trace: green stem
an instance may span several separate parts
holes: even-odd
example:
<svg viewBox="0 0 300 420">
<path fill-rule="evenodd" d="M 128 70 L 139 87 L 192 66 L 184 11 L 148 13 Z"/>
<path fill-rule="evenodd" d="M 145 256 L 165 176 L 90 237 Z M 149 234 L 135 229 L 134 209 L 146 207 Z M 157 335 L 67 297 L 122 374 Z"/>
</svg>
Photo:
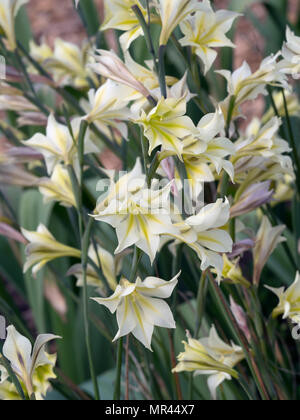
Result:
<svg viewBox="0 0 300 420">
<path fill-rule="evenodd" d="M 89 315 L 88 305 L 89 301 L 88 293 L 87 276 L 88 254 L 90 239 L 91 231 L 94 220 L 90 217 L 82 242 L 82 259 L 83 281 L 83 306 L 84 322 L 85 338 L 89 364 L 92 381 L 93 383 L 95 398 L 98 402 L 100 399 L 100 395 L 97 378 L 93 361 L 91 342 L 90 332 Z"/>
<path fill-rule="evenodd" d="M 161 45 L 159 49 L 159 81 L 160 85 L 161 93 L 164 98 L 167 98 L 167 87 L 166 82 L 165 63 L 165 55 L 166 47 L 165 45 Z"/>
<path fill-rule="evenodd" d="M 243 349 L 249 367 L 258 389 L 263 400 L 268 400 L 270 399 L 267 392 L 260 373 L 257 366 L 252 354 L 248 346 L 247 340 L 244 335 L 241 331 L 224 297 L 222 292 L 215 282 L 215 280 L 209 271 L 208 272 L 212 293 L 214 297 L 218 303 L 221 311 L 236 341 L 240 344 Z"/>
</svg>

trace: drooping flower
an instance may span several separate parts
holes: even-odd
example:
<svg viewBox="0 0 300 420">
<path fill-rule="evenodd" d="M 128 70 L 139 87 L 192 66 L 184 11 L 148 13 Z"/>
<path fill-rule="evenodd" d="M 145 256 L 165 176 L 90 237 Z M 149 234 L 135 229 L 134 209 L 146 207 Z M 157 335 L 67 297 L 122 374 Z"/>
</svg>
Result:
<svg viewBox="0 0 300 420">
<path fill-rule="evenodd" d="M 44 202 L 46 203 L 54 201 L 58 202 L 62 205 L 68 207 L 76 207 L 76 201 L 73 190 L 72 185 L 69 174 L 66 168 L 59 164 L 58 163 L 55 167 L 51 178 L 41 178 L 38 182 L 39 190 L 44 197 Z"/>
<path fill-rule="evenodd" d="M 238 374 L 233 368 L 245 358 L 242 348 L 232 343 L 229 345 L 219 338 L 216 327 L 212 326 L 209 337 L 198 340 L 192 338 L 190 334 L 187 334 L 188 342 L 184 342 L 185 351 L 178 356 L 178 364 L 173 371 L 178 373 L 183 372 L 194 372 L 195 376 L 200 375 L 208 375 L 208 385 L 212 396 L 215 400 L 217 397 L 217 388 L 226 380 L 231 380 L 231 377 L 238 378 Z"/>
<path fill-rule="evenodd" d="M 162 23 L 162 29 L 160 37 L 160 45 L 165 46 L 176 27 L 190 15 L 198 10 L 201 10 L 201 4 L 196 0 L 158 0 L 158 6 L 157 4 L 158 13 L 160 14 Z"/>
<path fill-rule="evenodd" d="M 287 26 L 286 33 L 286 41 L 283 46 L 282 51 L 283 60 L 279 64 L 280 69 L 283 73 L 291 75 L 296 79 L 300 79 L 300 37 L 296 36 L 294 32 Z"/>
<path fill-rule="evenodd" d="M 147 348 L 151 351 L 151 343 L 154 330 L 154 326 L 165 328 L 176 328 L 174 319 L 171 311 L 167 303 L 162 300 L 171 296 L 178 282 L 179 274 L 170 281 L 165 281 L 155 277 L 148 277 L 143 281 L 138 277 L 135 283 L 131 283 L 127 280 L 123 279 L 116 289 L 114 294 L 108 298 L 94 298 L 96 302 L 107 307 L 113 313 L 117 312 L 117 318 L 119 329 L 114 341 L 122 337 L 131 333 Z"/>
<path fill-rule="evenodd" d="M 29 242 L 25 250 L 26 256 L 26 262 L 24 266 L 24 272 L 26 272 L 33 267 L 32 271 L 34 275 L 49 262 L 58 258 L 67 257 L 81 258 L 81 251 L 63 244 L 57 241 L 44 225 L 40 224 L 38 227 L 37 231 L 29 231 L 25 229 L 21 229 L 24 236 Z"/>
<path fill-rule="evenodd" d="M 259 230 L 257 234 L 256 243 L 254 250 L 254 274 L 253 281 L 255 285 L 258 285 L 260 281 L 262 271 L 268 260 L 278 245 L 286 240 L 285 238 L 281 236 L 283 232 L 286 228 L 286 226 L 281 225 L 273 227 L 266 216 L 264 216 Z"/>
<path fill-rule="evenodd" d="M 281 315 L 283 315 L 283 320 L 288 318 L 299 325 L 300 325 L 300 276 L 299 272 L 297 272 L 295 281 L 289 288 L 285 289 L 284 287 L 276 289 L 268 286 L 265 287 L 275 293 L 279 300 L 278 306 L 274 309 L 273 313 L 273 317 L 276 318 Z"/>
<path fill-rule="evenodd" d="M 216 179 L 212 170 L 213 168 L 219 176 L 223 169 L 228 173 L 232 181 L 234 180 L 234 169 L 232 163 L 225 158 L 235 154 L 235 146 L 225 135 L 225 123 L 223 115 L 219 108 L 215 113 L 208 114 L 201 119 L 197 127 L 198 133 L 194 136 L 190 136 L 183 140 L 184 146 L 182 156 L 186 169 L 188 177 L 192 184 L 193 192 L 196 197 L 199 193 L 199 190 L 204 182 L 212 182 Z"/>
<path fill-rule="evenodd" d="M 35 134 L 32 138 L 24 142 L 25 145 L 29 146 L 43 154 L 46 163 L 47 169 L 49 175 L 53 174 L 56 165 L 62 163 L 66 165 L 72 165 L 77 173 L 79 170 L 79 160 L 77 146 L 80 129 L 81 118 L 74 118 L 71 122 L 73 137 L 71 134 L 68 127 L 57 122 L 53 114 L 49 115 L 48 122 L 46 131 L 46 135 L 39 133 Z M 89 133 L 87 133 L 85 140 L 85 153 L 93 153 L 98 151 L 97 147 L 94 144 L 89 137 Z"/>
<path fill-rule="evenodd" d="M 87 267 L 87 285 L 99 288 L 100 291 L 105 290 L 105 286 L 100 278 L 98 273 L 95 268 L 96 267 L 102 270 L 103 275 L 108 283 L 111 289 L 115 290 L 117 286 L 117 276 L 120 272 L 120 268 L 121 258 L 117 258 L 112 255 L 106 250 L 104 248 L 97 244 L 95 248 L 94 245 L 91 245 L 88 252 L 88 256 L 91 261 L 96 265 L 94 267 L 90 262 Z M 83 273 L 82 264 L 76 264 L 68 271 L 67 275 L 71 276 L 75 276 L 77 279 L 77 286 L 82 287 L 84 283 L 83 278 Z"/>
<path fill-rule="evenodd" d="M 88 123 L 96 122 L 99 127 L 103 131 L 109 127 L 117 128 L 124 138 L 127 138 L 128 131 L 126 121 L 134 117 L 127 106 L 129 102 L 128 99 L 129 88 L 125 86 L 121 86 L 110 80 L 109 80 L 96 91 L 94 89 L 90 90 L 88 95 L 89 101 L 88 105 L 84 108 L 88 108 L 89 113 L 85 118 Z"/>
<path fill-rule="evenodd" d="M 143 127 L 145 136 L 149 141 L 149 156 L 153 150 L 161 146 L 162 150 L 177 155 L 181 160 L 184 144 L 182 140 L 189 135 L 197 135 L 197 130 L 192 121 L 186 114 L 186 99 L 183 97 L 178 99 L 176 98 L 161 98 L 156 107 L 147 114 L 143 109 L 139 118 L 133 121 Z"/>
<path fill-rule="evenodd" d="M 232 73 L 230 71 L 224 70 L 217 71 L 217 73 L 223 76 L 227 81 L 228 96 L 221 105 L 224 115 L 226 121 L 227 119 L 232 100 L 234 100 L 233 107 L 233 119 L 242 116 L 240 106 L 247 101 L 256 99 L 260 95 L 267 95 L 268 93 L 266 87 L 269 86 L 274 86 L 284 88 L 288 88 L 286 77 L 283 73 L 279 71 L 278 62 L 279 53 L 276 55 L 271 55 L 263 60 L 258 70 L 253 73 L 248 63 L 244 62 L 241 67 L 236 70 Z"/>
<path fill-rule="evenodd" d="M 196 252 L 201 262 L 201 268 L 204 272 L 210 266 L 216 269 L 218 275 L 218 279 L 221 280 L 224 263 L 222 257 L 223 253 L 228 253 L 232 251 L 233 242 L 228 232 L 222 229 L 228 222 L 230 217 L 230 208 L 228 200 L 219 199 L 216 203 L 210 204 L 202 208 L 199 213 L 173 225 L 178 229 L 178 233 L 168 236 L 176 238 L 176 243 L 184 243 Z"/>
<path fill-rule="evenodd" d="M 149 190 L 146 185 L 146 178 L 142 171 L 141 162 L 138 160 L 133 170 L 120 178 L 117 182 L 111 181 L 107 197 L 97 205 L 94 216 L 96 220 L 104 222 L 109 224 L 115 228 L 119 243 L 116 253 L 119 253 L 133 245 L 135 245 L 146 253 L 153 263 L 159 247 L 160 241 L 160 235 L 169 233 L 176 232 L 171 222 L 169 206 L 170 184 L 161 189 L 155 189 L 153 185 Z"/>
<path fill-rule="evenodd" d="M 17 45 L 16 43 L 15 26 L 15 19 L 19 11 L 22 6 L 28 3 L 28 0 L 1 0 L 0 5 L 0 26 L 6 36 L 8 48 L 11 50 L 15 49 Z"/>
<path fill-rule="evenodd" d="M 195 13 L 194 15 L 183 21 L 180 25 L 181 30 L 185 36 L 179 41 L 181 45 L 185 47 L 187 46 L 191 47 L 193 52 L 199 57 L 204 64 L 204 73 L 207 73 L 210 69 L 217 57 L 217 52 L 213 48 L 224 47 L 230 47 L 234 48 L 235 46 L 226 35 L 231 28 L 234 21 L 240 15 L 231 11 L 223 10 L 214 11 L 209 0 L 204 0 L 201 4 L 202 8 Z"/>
<path fill-rule="evenodd" d="M 105 0 L 105 7 L 106 17 L 104 22 L 102 26 L 101 25 L 101 30 L 114 29 L 125 31 L 125 33 L 120 36 L 120 42 L 122 47 L 124 51 L 128 50 L 132 42 L 136 39 L 143 34 L 143 32 L 137 17 L 132 9 L 133 6 L 137 5 L 142 13 L 146 18 L 147 13 L 146 9 L 142 5 L 139 0 Z"/>
<path fill-rule="evenodd" d="M 26 396 L 30 399 L 34 393 L 36 400 L 41 400 L 45 397 L 50 386 L 49 380 L 57 378 L 53 370 L 56 363 L 56 354 L 50 355 L 45 352 L 45 345 L 51 341 L 62 337 L 48 334 L 39 335 L 33 348 L 31 342 L 17 331 L 14 326 L 7 327 L 7 337 L 3 347 L 3 355 L 9 362 L 14 373 L 18 378 Z M 1 367 L 0 388 L 0 398 L 5 400 L 20 399 L 14 384 L 7 380 L 9 376 L 4 367 Z"/>
</svg>

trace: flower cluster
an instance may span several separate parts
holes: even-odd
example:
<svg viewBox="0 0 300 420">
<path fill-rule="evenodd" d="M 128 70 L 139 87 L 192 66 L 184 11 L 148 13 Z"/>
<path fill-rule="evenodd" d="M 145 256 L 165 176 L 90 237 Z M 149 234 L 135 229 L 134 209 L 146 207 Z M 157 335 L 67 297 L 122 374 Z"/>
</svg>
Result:
<svg viewBox="0 0 300 420">
<path fill-rule="evenodd" d="M 0 81 L 0 107 L 7 117 L 0 125 L 6 143 L 0 149 L 0 235 L 6 237 L 5 247 L 23 267 L 24 285 L 19 280 L 6 292 L 27 293 L 37 328 L 42 333 L 48 319 L 71 340 L 84 333 L 86 348 L 76 359 L 86 353 L 96 400 L 99 396 L 89 323 L 94 324 L 109 342 L 119 341 L 115 397 L 120 397 L 122 367 L 123 337 L 127 336 L 126 353 L 127 399 L 133 380 L 147 397 L 169 397 L 173 386 L 165 383 L 172 370 L 179 398 L 181 372 L 192 372 L 191 389 L 198 375 L 207 375 L 210 394 L 216 400 L 219 386 L 234 378 L 233 391 L 241 384 L 245 394 L 259 393 L 262 398 L 277 397 L 283 399 L 287 390 L 280 390 L 284 375 L 274 370 L 285 358 L 270 321 L 265 320 L 260 301 L 260 287 L 266 275 L 282 273 L 276 258 L 272 267 L 270 262 L 274 253 L 290 263 L 293 277 L 299 266 L 298 236 L 292 230 L 299 232 L 300 158 L 292 123 L 300 114 L 300 103 L 293 89 L 295 80 L 300 74 L 300 38 L 288 27 L 282 49 L 267 57 L 253 70 L 246 61 L 233 72 L 221 67 L 220 49 L 236 47 L 228 35 L 240 14 L 227 10 L 215 10 L 209 0 L 105 0 L 105 18 L 99 30 L 80 46 L 56 38 L 53 48 L 44 40 L 39 44 L 32 40 L 27 51 L 15 33 L 15 17 L 27 0 L 0 0 L 1 49 L 10 61 L 7 82 Z M 29 340 L 10 325 L 0 361 L 0 399 L 44 399 L 55 375 L 56 355 L 48 355 L 43 347 L 59 336 L 39 335 L 33 349 Z M 295 283 L 285 288 L 268 287 L 280 300 L 272 315 L 300 323 L 300 280 L 298 272 Z M 162 387 L 156 394 L 145 384 L 154 371 L 152 362 L 135 360 L 142 355 L 141 344 L 154 353 L 153 362 L 169 374 L 154 380 Z M 245 103 L 259 99 L 266 100 L 264 115 L 249 118 L 245 114 Z M 224 98 L 213 97 L 214 89 L 206 89 L 204 81 L 224 83 Z M 175 355 L 186 324 L 190 330 L 196 325 L 193 335 L 189 332 L 177 365 Z M 263 374 L 259 371 L 272 350 L 265 347 L 272 343 L 274 347 L 274 367 L 267 366 Z M 106 321 L 107 310 L 116 315 L 118 331 L 113 340 L 112 325 Z M 148 46 L 147 61 L 137 56 L 138 45 Z M 85 23 L 87 11 L 82 1 L 74 3 Z M 86 379 L 84 366 L 67 383 Z M 227 329 L 215 314 L 220 314 L 231 328 Z M 245 388 L 244 376 L 249 373 L 249 390 Z M 130 377 L 130 358 L 136 366 Z M 18 191 L 10 203 L 12 186 Z M 73 315 L 76 321 L 69 331 L 69 321 Z M 176 54 L 180 55 L 182 62 L 176 67 Z M 118 52 L 115 34 L 120 31 Z M 74 384 L 76 395 L 84 392 Z M 285 221 L 281 211 L 290 212 Z M 77 328 L 83 316 L 83 329 Z M 20 205 L 21 211 L 15 212 L 13 207 Z M 20 250 L 13 241 L 23 244 Z M 6 277 L 7 263 L 2 270 Z M 192 315 L 197 318 L 191 327 Z M 143 372 L 146 363 L 149 373 Z"/>
</svg>

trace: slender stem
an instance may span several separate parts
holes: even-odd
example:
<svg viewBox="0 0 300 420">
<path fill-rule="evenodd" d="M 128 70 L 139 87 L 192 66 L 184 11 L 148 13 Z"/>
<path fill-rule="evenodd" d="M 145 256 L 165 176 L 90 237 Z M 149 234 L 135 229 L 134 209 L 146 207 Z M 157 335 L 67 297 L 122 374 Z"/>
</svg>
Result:
<svg viewBox="0 0 300 420">
<path fill-rule="evenodd" d="M 159 81 L 160 85 L 161 93 L 164 98 L 167 98 L 167 87 L 166 82 L 165 63 L 165 55 L 166 47 L 165 45 L 161 45 L 159 49 Z"/>
<path fill-rule="evenodd" d="M 196 321 L 195 334 L 195 338 L 198 338 L 200 331 L 202 323 L 205 310 L 206 297 L 207 293 L 207 274 L 205 270 L 202 274 L 199 285 L 197 299 L 197 308 Z"/>
<path fill-rule="evenodd" d="M 98 402 L 100 399 L 100 395 L 97 378 L 93 361 L 91 342 L 90 332 L 89 315 L 88 305 L 89 301 L 88 293 L 87 276 L 88 254 L 90 239 L 91 231 L 94 219 L 90 218 L 83 238 L 82 245 L 82 259 L 83 281 L 83 307 L 84 321 L 85 337 L 88 356 L 89 366 L 95 394 L 95 398 Z"/>
<path fill-rule="evenodd" d="M 219 304 L 220 308 L 235 339 L 239 343 L 243 349 L 245 356 L 254 379 L 261 396 L 262 400 L 268 400 L 270 399 L 266 389 L 260 372 L 255 361 L 252 353 L 248 346 L 247 340 L 244 335 L 241 331 L 221 291 L 210 272 L 208 270 L 208 275 L 210 280 L 210 284 L 213 292 L 213 294 Z"/>
<path fill-rule="evenodd" d="M 125 372 L 126 377 L 125 382 L 125 400 L 128 401 L 129 399 L 129 390 L 130 386 L 129 381 L 129 370 L 130 366 L 129 359 L 129 351 L 130 337 L 128 334 L 126 341 L 126 347 L 125 360 L 126 374 Z"/>
<path fill-rule="evenodd" d="M 140 131 L 140 138 L 142 151 L 144 164 L 144 170 L 146 175 L 148 187 L 149 188 L 151 187 L 151 183 L 149 175 L 149 167 L 148 169 L 149 163 L 149 157 L 147 149 L 147 141 L 143 133 L 143 129 L 141 126 Z"/>
<path fill-rule="evenodd" d="M 114 396 L 114 400 L 120 400 L 121 398 L 121 384 L 122 366 L 123 346 L 124 339 L 122 336 L 119 340 L 118 344 L 117 361 L 117 368 L 115 384 Z"/>
</svg>

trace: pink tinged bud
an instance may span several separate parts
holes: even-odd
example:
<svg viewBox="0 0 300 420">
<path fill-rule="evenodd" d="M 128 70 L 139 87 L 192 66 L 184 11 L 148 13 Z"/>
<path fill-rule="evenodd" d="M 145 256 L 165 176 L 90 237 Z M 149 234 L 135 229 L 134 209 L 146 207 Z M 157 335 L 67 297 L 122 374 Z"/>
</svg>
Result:
<svg viewBox="0 0 300 420">
<path fill-rule="evenodd" d="M 246 252 L 254 248 L 255 244 L 255 241 L 251 239 L 245 239 L 234 244 L 232 253 L 227 254 L 227 256 L 229 259 L 233 259 L 239 256 L 241 256 Z"/>
<path fill-rule="evenodd" d="M 96 50 L 99 55 L 95 55 L 96 64 L 90 64 L 90 67 L 98 74 L 106 78 L 113 80 L 118 83 L 125 85 L 140 93 L 147 98 L 151 96 L 149 91 L 142 83 L 137 80 L 134 76 L 128 69 L 121 59 L 112 51 L 100 50 Z"/>
<path fill-rule="evenodd" d="M 170 181 L 173 181 L 175 178 L 175 163 L 173 158 L 172 157 L 168 157 L 161 162 L 161 165 L 166 175 Z M 178 194 L 178 190 L 175 182 L 173 182 L 171 189 L 172 192 L 177 198 Z"/>
<path fill-rule="evenodd" d="M 271 181 L 265 181 L 267 182 L 258 183 L 251 186 L 243 193 L 238 202 L 233 205 L 231 209 L 231 217 L 234 218 L 250 212 L 258 208 L 271 201 L 274 191 L 270 189 Z"/>
<path fill-rule="evenodd" d="M 42 160 L 44 156 L 35 150 L 29 147 L 12 147 L 7 150 L 5 154 L 9 157 L 13 158 L 16 162 L 21 163 L 26 163 L 32 161 Z"/>
<path fill-rule="evenodd" d="M 27 241 L 22 234 L 15 229 L 5 223 L 0 223 L 0 235 L 13 240 L 19 242 L 23 244 L 27 244 Z"/>
<path fill-rule="evenodd" d="M 230 304 L 231 310 L 240 328 L 243 332 L 249 342 L 251 341 L 251 334 L 248 326 L 246 314 L 242 307 L 237 304 L 233 299 L 231 295 L 230 297 Z"/>
</svg>

